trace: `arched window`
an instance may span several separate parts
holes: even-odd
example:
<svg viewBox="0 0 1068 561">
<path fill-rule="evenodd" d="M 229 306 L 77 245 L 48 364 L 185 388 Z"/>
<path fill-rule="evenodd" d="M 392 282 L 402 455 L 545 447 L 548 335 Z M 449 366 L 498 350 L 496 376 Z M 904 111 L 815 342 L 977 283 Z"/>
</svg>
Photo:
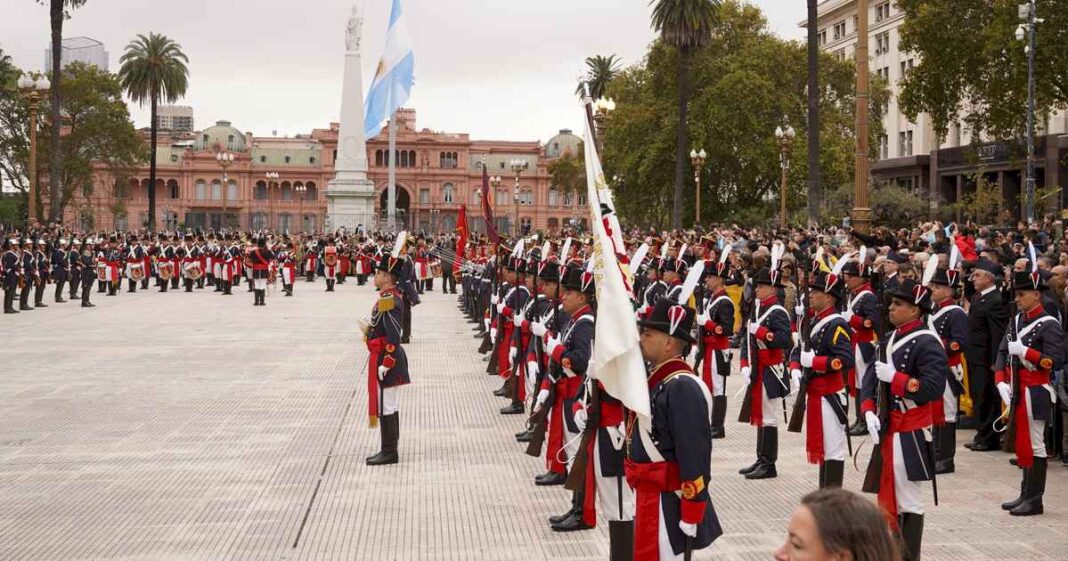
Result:
<svg viewBox="0 0 1068 561">
<path fill-rule="evenodd" d="M 548 230 L 553 233 L 559 229 L 559 223 L 558 219 L 554 217 L 550 217 L 547 222 Z"/>
<path fill-rule="evenodd" d="M 222 184 L 220 180 L 213 180 L 211 187 L 211 200 L 221 200 L 222 196 Z"/>
<path fill-rule="evenodd" d="M 230 201 L 237 201 L 239 198 L 238 186 L 236 181 L 232 179 L 228 181 L 227 198 Z"/>
<path fill-rule="evenodd" d="M 177 181 L 173 179 L 167 181 L 167 187 L 169 198 L 174 199 L 178 199 L 180 196 L 179 185 Z"/>
<path fill-rule="evenodd" d="M 570 192 L 566 192 L 566 190 L 563 194 L 563 205 L 566 206 L 571 206 L 572 202 L 572 193 Z"/>
<path fill-rule="evenodd" d="M 254 200 L 267 200 L 268 196 L 268 189 L 266 183 L 263 181 L 258 181 L 255 186 L 254 193 Z"/>
<path fill-rule="evenodd" d="M 306 189 L 305 198 L 306 201 L 315 201 L 317 198 L 317 188 L 314 182 L 307 182 L 305 185 Z"/>
<path fill-rule="evenodd" d="M 471 193 L 471 205 L 481 205 L 481 194 L 480 189 L 474 189 Z"/>
<path fill-rule="evenodd" d="M 452 183 L 445 183 L 443 187 L 443 201 L 445 204 L 449 204 L 453 203 L 453 194 L 454 188 Z"/>
<path fill-rule="evenodd" d="M 526 205 L 530 206 L 534 204 L 533 192 L 530 188 L 525 188 L 520 191 L 519 203 L 522 205 Z"/>
<path fill-rule="evenodd" d="M 509 193 L 507 189 L 498 189 L 496 193 L 496 204 L 500 205 L 509 204 Z"/>
<path fill-rule="evenodd" d="M 578 205 L 581 206 L 585 206 L 587 203 L 586 198 L 586 194 L 580 193 L 578 196 Z"/>
<path fill-rule="evenodd" d="M 293 201 L 293 192 L 291 184 L 287 181 L 281 183 L 281 201 Z"/>
<path fill-rule="evenodd" d="M 412 151 L 409 151 L 409 157 L 410 167 L 416 167 L 417 165 L 417 160 L 416 153 L 414 150 L 410 150 Z"/>
<path fill-rule="evenodd" d="M 380 167 L 383 165 L 383 154 L 382 150 L 376 150 L 375 153 L 375 166 Z"/>
<path fill-rule="evenodd" d="M 163 213 L 163 223 L 164 229 L 168 230 L 172 230 L 176 229 L 178 224 L 178 220 L 177 213 L 173 211 L 168 211 Z"/>
<path fill-rule="evenodd" d="M 195 184 L 195 198 L 198 200 L 207 200 L 207 186 L 205 180 L 197 180 Z"/>
<path fill-rule="evenodd" d="M 279 230 L 284 233 L 289 231 L 291 228 L 291 215 L 288 213 L 283 213 L 278 215 L 279 223 Z"/>
<path fill-rule="evenodd" d="M 267 214 L 264 212 L 257 212 L 252 214 L 252 229 L 257 230 L 263 229 L 267 227 Z"/>
<path fill-rule="evenodd" d="M 439 156 L 439 167 L 444 168 L 446 167 L 446 156 L 445 152 L 441 152 Z"/>
<path fill-rule="evenodd" d="M 548 204 L 551 208 L 559 205 L 559 192 L 555 189 L 550 189 L 548 192 Z"/>
</svg>

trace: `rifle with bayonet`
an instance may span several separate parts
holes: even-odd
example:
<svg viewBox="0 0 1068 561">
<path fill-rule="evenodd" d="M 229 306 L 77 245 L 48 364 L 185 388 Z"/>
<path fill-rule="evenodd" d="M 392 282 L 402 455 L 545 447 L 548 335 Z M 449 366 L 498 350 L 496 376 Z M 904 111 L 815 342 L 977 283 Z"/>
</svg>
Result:
<svg viewBox="0 0 1068 561">
<path fill-rule="evenodd" d="M 1019 402 L 1021 390 L 1019 371 L 1016 357 L 1008 352 L 1006 367 L 1010 373 L 1011 398 L 1006 410 L 1000 418 L 1005 418 L 1006 422 L 1002 444 L 1002 450 L 1011 453 L 1015 453 L 1017 406 Z M 1010 315 L 1008 341 L 1015 341 L 1018 336 L 1017 312 L 1014 302 L 1011 307 L 1012 315 Z"/>
<path fill-rule="evenodd" d="M 812 375 L 812 368 L 802 366 L 802 374 L 798 392 L 792 409 L 787 428 L 787 432 L 801 433 L 807 407 L 807 387 Z M 797 320 L 800 339 L 800 352 L 804 353 L 811 348 L 811 335 L 809 331 L 811 327 L 811 323 L 807 313 Z M 799 302 L 803 300 L 799 295 Z"/>
<path fill-rule="evenodd" d="M 876 400 L 877 414 L 880 420 L 879 443 L 873 445 L 873 450 L 862 487 L 862 491 L 868 493 L 878 493 L 882 474 L 883 463 L 881 446 L 889 435 L 891 407 L 893 403 L 890 391 L 890 384 L 880 381 L 876 381 Z M 888 363 L 888 341 L 880 343 L 879 348 L 880 360 Z M 859 380 L 863 373 L 858 373 Z M 859 392 L 857 398 L 860 399 Z"/>
<path fill-rule="evenodd" d="M 589 460 L 589 450 L 599 428 L 600 420 L 600 407 L 601 397 L 597 381 L 587 377 L 589 397 L 585 408 L 587 412 L 587 422 L 582 434 L 581 440 L 565 484 L 565 489 L 573 491 L 580 491 L 584 489 L 587 468 Z"/>
<path fill-rule="evenodd" d="M 749 327 L 747 324 L 745 333 L 750 369 L 750 374 L 746 391 L 740 409 L 738 421 L 744 423 L 750 422 L 752 415 L 752 384 L 759 383 L 763 383 L 762 374 L 759 370 L 761 366 L 757 360 L 757 354 L 754 350 L 756 346 L 756 337 L 752 337 L 749 331 Z M 759 310 L 760 304 L 754 296 L 753 313 L 750 323 L 757 322 L 759 315 Z"/>
</svg>

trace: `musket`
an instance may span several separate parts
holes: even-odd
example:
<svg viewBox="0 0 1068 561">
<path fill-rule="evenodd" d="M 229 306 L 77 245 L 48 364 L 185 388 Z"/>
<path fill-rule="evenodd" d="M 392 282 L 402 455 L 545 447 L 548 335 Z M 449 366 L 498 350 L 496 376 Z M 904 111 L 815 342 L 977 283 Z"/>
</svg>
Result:
<svg viewBox="0 0 1068 561">
<path fill-rule="evenodd" d="M 587 377 L 589 393 L 589 399 L 586 407 L 587 415 L 587 423 L 582 435 L 579 448 L 574 459 L 565 484 L 565 489 L 573 491 L 581 491 L 585 485 L 587 467 L 589 460 L 589 448 L 598 431 L 600 420 L 600 408 L 601 396 L 596 380 Z"/>
<path fill-rule="evenodd" d="M 761 367 L 755 358 L 754 348 L 756 345 L 756 338 L 750 336 L 749 329 L 747 325 L 745 334 L 749 356 L 750 372 L 750 377 L 744 399 L 742 401 L 738 421 L 743 423 L 747 423 L 751 420 L 752 414 L 752 384 L 757 383 L 762 383 L 762 376 L 760 372 L 755 370 Z M 753 316 L 750 322 L 756 322 L 759 317 L 760 302 L 754 298 L 753 311 Z"/>
<path fill-rule="evenodd" d="M 811 368 L 802 366 L 802 377 L 799 386 L 798 394 L 795 398 L 794 405 L 788 423 L 787 428 L 787 432 L 801 433 L 807 407 L 807 386 L 810 380 L 811 374 Z M 811 335 L 808 331 L 811 326 L 806 313 L 798 322 L 798 327 L 800 334 L 800 352 L 804 353 L 811 347 Z"/>
<path fill-rule="evenodd" d="M 876 393 L 877 401 L 877 409 L 881 427 L 879 432 L 880 438 L 879 443 L 874 445 L 872 454 L 862 486 L 862 491 L 868 493 L 878 493 L 882 474 L 883 461 L 881 448 L 889 433 L 891 401 L 890 384 L 878 380 Z M 879 350 L 881 361 L 886 362 L 888 354 L 888 342 L 880 342 Z"/>
<path fill-rule="evenodd" d="M 1019 403 L 1021 389 L 1016 356 L 1008 354 L 1007 366 L 1010 376 L 1010 384 L 1012 391 L 1010 402 L 1006 410 L 997 420 L 1006 419 L 1003 430 L 1004 436 L 1002 443 L 1002 450 L 1011 453 L 1015 452 L 1017 407 Z M 1009 341 L 1015 341 L 1018 336 L 1017 314 L 1015 309 L 1010 321 Z"/>
</svg>

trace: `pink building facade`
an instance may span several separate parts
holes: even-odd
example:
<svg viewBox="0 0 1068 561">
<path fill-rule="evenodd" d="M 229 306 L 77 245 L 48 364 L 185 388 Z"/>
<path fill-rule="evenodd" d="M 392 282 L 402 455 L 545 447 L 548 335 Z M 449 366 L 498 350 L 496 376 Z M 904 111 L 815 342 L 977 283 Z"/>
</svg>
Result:
<svg viewBox="0 0 1068 561">
<path fill-rule="evenodd" d="M 326 196 L 327 185 L 333 177 L 338 131 L 338 124 L 293 138 L 259 137 L 241 131 L 228 122 L 222 121 L 197 133 L 160 133 L 157 152 L 156 219 L 158 229 L 239 227 L 245 229 L 268 228 L 277 231 L 332 231 Z M 555 231 L 570 224 L 583 225 L 588 219 L 585 194 L 565 193 L 553 186 L 546 165 L 567 151 L 580 156 L 580 139 L 565 129 L 545 143 L 471 140 L 468 135 L 416 129 L 416 111 L 402 108 L 398 114 L 396 169 L 398 224 L 413 231 L 440 232 L 454 229 L 461 205 L 467 204 L 469 224 L 474 232 L 485 231 L 479 201 L 483 160 L 490 174 L 501 180 L 491 199 L 499 228 L 514 231 L 516 223 L 525 231 Z M 136 230 L 148 223 L 148 164 L 121 177 L 101 171 L 92 194 L 75 196 L 65 211 L 65 222 L 85 229 Z M 378 223 L 385 224 L 388 171 L 388 141 L 385 130 L 368 144 L 369 178 L 375 183 Z M 516 176 L 511 167 L 514 160 L 526 162 L 527 168 Z M 221 152 L 233 154 L 233 162 L 223 166 L 216 155 Z"/>
</svg>

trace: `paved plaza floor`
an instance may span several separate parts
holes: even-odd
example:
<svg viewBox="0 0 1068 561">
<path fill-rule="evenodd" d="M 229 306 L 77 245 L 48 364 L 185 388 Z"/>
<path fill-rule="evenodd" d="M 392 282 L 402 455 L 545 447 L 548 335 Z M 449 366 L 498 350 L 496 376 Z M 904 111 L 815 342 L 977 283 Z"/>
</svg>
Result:
<svg viewBox="0 0 1068 561">
<path fill-rule="evenodd" d="M 356 336 L 354 319 L 370 311 L 373 289 L 350 282 L 327 294 L 322 283 L 299 282 L 293 299 L 270 293 L 267 307 L 253 307 L 243 287 L 233 295 L 142 292 L 109 297 L 93 293 L 96 309 L 84 310 L 72 302 L 0 320 L 0 560 L 543 560 L 607 560 L 606 529 L 566 534 L 551 533 L 544 519 L 569 507 L 568 494 L 561 488 L 537 488 L 531 479 L 544 468 L 512 439 L 522 420 L 497 414 L 504 401 L 489 394 L 500 382 L 486 373 L 469 326 L 456 309 L 454 296 L 428 292 L 416 312 L 413 342 L 406 347 L 414 383 L 401 391 L 401 465 L 375 468 L 364 466 L 364 457 L 377 450 L 378 432 L 367 428 L 364 362 L 367 354 Z M 959 448 L 956 474 L 939 478 L 940 506 L 928 505 L 924 560 L 1068 560 L 1068 469 L 1051 465 L 1044 517 L 1012 518 L 997 507 L 1018 492 L 1019 474 L 1003 453 L 975 453 Z M 784 434 L 777 480 L 747 482 L 736 470 L 752 461 L 756 433 L 751 428 L 729 421 L 727 439 L 714 442 L 711 493 L 727 533 L 694 559 L 769 560 L 801 495 L 815 487 L 816 468 L 804 463 L 802 435 Z M 847 468 L 846 488 L 858 489 L 863 475 Z M 737 376 L 731 378 L 731 395 L 739 389 Z"/>
</svg>

